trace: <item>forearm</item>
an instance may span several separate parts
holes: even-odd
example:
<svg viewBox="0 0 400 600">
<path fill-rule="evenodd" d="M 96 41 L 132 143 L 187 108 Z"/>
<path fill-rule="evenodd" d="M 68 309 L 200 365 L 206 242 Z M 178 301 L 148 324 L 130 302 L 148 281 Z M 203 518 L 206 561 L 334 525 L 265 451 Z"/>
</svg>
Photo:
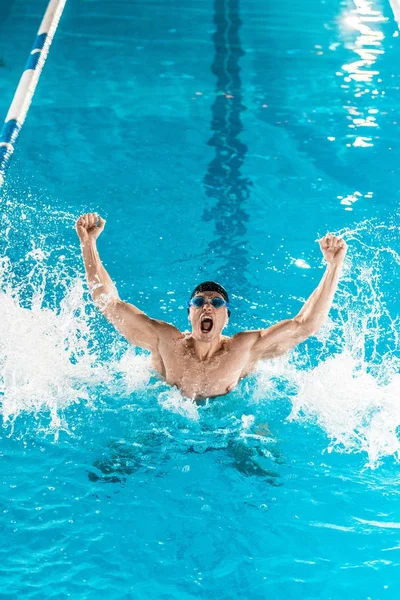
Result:
<svg viewBox="0 0 400 600">
<path fill-rule="evenodd" d="M 118 294 L 114 284 L 111 279 L 106 270 L 102 264 L 96 245 L 96 240 L 90 239 L 80 244 L 90 293 L 96 305 L 100 310 L 104 310 L 110 301 L 118 299 Z"/>
<path fill-rule="evenodd" d="M 337 264 L 328 264 L 327 268 L 319 285 L 306 302 L 300 312 L 294 319 L 314 332 L 319 331 L 319 329 L 326 320 L 333 301 L 342 269 L 343 263 Z"/>
</svg>

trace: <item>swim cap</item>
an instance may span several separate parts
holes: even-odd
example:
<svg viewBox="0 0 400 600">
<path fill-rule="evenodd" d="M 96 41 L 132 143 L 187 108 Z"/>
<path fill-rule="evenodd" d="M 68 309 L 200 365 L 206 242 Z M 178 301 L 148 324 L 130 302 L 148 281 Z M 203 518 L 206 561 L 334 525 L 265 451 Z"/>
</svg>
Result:
<svg viewBox="0 0 400 600">
<path fill-rule="evenodd" d="M 199 284 L 192 292 L 191 297 L 192 298 L 197 294 L 203 292 L 216 292 L 223 296 L 226 302 L 229 302 L 229 297 L 227 292 L 223 286 L 216 282 L 212 281 L 207 281 Z"/>
<path fill-rule="evenodd" d="M 216 292 L 221 295 L 222 295 L 226 302 L 229 303 L 229 298 L 228 294 L 226 290 L 223 286 L 216 282 L 212 281 L 207 281 L 201 283 L 195 287 L 191 295 L 191 299 L 197 294 L 203 292 Z M 229 318 L 231 313 L 228 308 L 228 316 Z"/>
</svg>

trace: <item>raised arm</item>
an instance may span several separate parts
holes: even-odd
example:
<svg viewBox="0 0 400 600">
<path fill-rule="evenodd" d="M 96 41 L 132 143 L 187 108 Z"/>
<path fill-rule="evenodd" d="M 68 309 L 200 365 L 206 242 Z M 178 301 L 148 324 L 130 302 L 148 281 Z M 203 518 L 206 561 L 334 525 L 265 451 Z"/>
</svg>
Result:
<svg viewBox="0 0 400 600">
<path fill-rule="evenodd" d="M 320 283 L 308 299 L 298 314 L 294 318 L 283 321 L 263 330 L 244 332 L 240 334 L 242 343 L 249 346 L 251 361 L 276 357 L 285 353 L 318 331 L 327 318 L 339 280 L 343 265 L 344 258 L 347 250 L 347 246 L 343 239 L 328 234 L 319 241 L 320 246 L 327 263 L 327 267 Z"/>
<path fill-rule="evenodd" d="M 161 335 L 171 336 L 180 335 L 179 330 L 167 323 L 150 318 L 136 307 L 121 300 L 115 286 L 103 265 L 98 252 L 96 240 L 105 227 L 105 220 L 94 213 L 87 213 L 79 218 L 76 223 L 76 229 L 80 240 L 82 253 L 89 290 L 96 306 L 100 311 L 128 341 L 135 345 L 153 351 L 157 348 Z"/>
</svg>

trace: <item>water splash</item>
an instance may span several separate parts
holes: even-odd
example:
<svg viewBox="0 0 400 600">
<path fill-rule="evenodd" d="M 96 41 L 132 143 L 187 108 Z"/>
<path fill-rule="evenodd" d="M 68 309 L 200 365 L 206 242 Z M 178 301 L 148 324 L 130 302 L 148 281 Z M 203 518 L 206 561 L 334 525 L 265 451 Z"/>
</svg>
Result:
<svg viewBox="0 0 400 600">
<path fill-rule="evenodd" d="M 349 256 L 333 313 L 334 321 L 330 320 L 320 333 L 317 342 L 310 342 L 308 349 L 313 345 L 314 353 L 295 352 L 291 366 L 285 370 L 285 376 L 296 391 L 291 395 L 292 409 L 289 419 L 316 422 L 330 437 L 329 451 L 364 452 L 368 455 L 368 465 L 375 468 L 385 456 L 393 456 L 396 460 L 400 460 L 400 440 L 398 434 L 400 426 L 400 385 L 399 320 L 397 315 L 398 297 L 396 282 L 400 257 L 397 249 L 399 228 L 393 225 L 384 225 L 369 221 L 360 224 L 352 231 L 346 231 L 346 237 L 350 246 Z"/>
<path fill-rule="evenodd" d="M 4 422 L 13 421 L 23 410 L 36 414 L 47 410 L 51 417 L 51 427 L 57 429 L 61 427 L 60 413 L 71 404 L 83 401 L 95 403 L 98 395 L 106 389 L 109 393 L 118 389 L 128 393 L 146 386 L 150 373 L 147 357 L 136 355 L 132 352 L 117 352 L 118 343 L 114 344 L 114 359 L 103 360 L 102 352 L 90 326 L 90 320 L 84 310 L 85 304 L 83 284 L 81 279 L 71 282 L 70 289 L 61 301 L 57 310 L 42 307 L 37 298 L 33 298 L 31 309 L 22 307 L 17 297 L 6 293 L 0 293 L 0 310 L 3 316 L 0 325 L 0 395 L 2 399 L 2 414 Z"/>
<path fill-rule="evenodd" d="M 0 375 L 1 412 L 4 425 L 12 428 L 17 417 L 23 413 L 31 413 L 36 417 L 45 412 L 50 418 L 49 429 L 57 435 L 62 430 L 69 432 L 68 424 L 63 417 L 64 410 L 73 404 L 83 402 L 90 403 L 94 406 L 104 392 L 128 394 L 147 385 L 150 377 L 149 358 L 125 350 L 127 346 L 109 334 L 106 350 L 100 342 L 108 325 L 96 314 L 85 287 L 76 244 L 72 250 L 61 243 L 59 230 L 72 230 L 74 216 L 64 212 L 54 216 L 53 234 L 32 235 L 33 219 L 48 221 L 47 210 L 40 214 L 29 210 L 29 206 L 7 200 L 6 224 L 1 235 L 2 254 L 0 260 Z"/>
<path fill-rule="evenodd" d="M 197 406 L 192 399 L 184 398 L 178 389 L 173 388 L 162 392 L 159 396 L 159 402 L 162 407 L 175 413 L 183 416 L 190 420 L 197 421 L 199 420 L 199 411 Z"/>
<path fill-rule="evenodd" d="M 331 440 L 328 451 L 337 450 L 347 452 L 367 452 L 369 466 L 376 466 L 383 457 L 392 455 L 398 460 L 400 456 L 400 441 L 396 433 L 400 423 L 400 405 L 399 401 L 400 383 L 400 375 L 395 375 L 388 384 L 380 384 L 378 379 L 361 367 L 347 349 L 340 354 L 326 360 L 312 370 L 298 371 L 295 376 L 298 386 L 298 393 L 292 398 L 293 406 L 289 419 L 294 419 L 317 422 L 326 432 Z"/>
<path fill-rule="evenodd" d="M 233 446 L 240 441 L 248 445 L 255 440 L 259 449 L 267 438 L 273 442 L 273 436 L 261 430 L 269 419 L 271 400 L 281 403 L 285 397 L 291 401 L 289 420 L 298 420 L 308 428 L 312 422 L 324 430 L 330 439 L 328 451 L 365 452 L 369 466 L 376 466 L 385 455 L 400 459 L 398 431 L 400 426 L 399 323 L 397 314 L 398 298 L 396 274 L 400 261 L 397 245 L 399 227 L 367 221 L 345 233 L 350 249 L 344 274 L 330 319 L 318 335 L 296 350 L 289 359 L 261 364 L 254 385 L 244 382 L 241 388 L 225 399 L 214 401 L 205 411 L 182 397 L 179 392 L 151 380 L 149 357 L 131 350 L 108 326 L 102 317 L 97 314 L 86 292 L 76 244 L 69 246 L 57 243 L 66 227 L 72 229 L 74 216 L 66 213 L 54 218 L 55 235 L 15 234 L 15 215 L 19 210 L 18 221 L 28 223 L 27 231 L 33 231 L 31 219 L 39 218 L 37 213 L 21 205 L 12 205 L 7 212 L 13 214 L 0 235 L 3 248 L 0 259 L 0 310 L 3 317 L 0 323 L 0 386 L 1 410 L 4 426 L 13 425 L 20 414 L 38 415 L 45 413 L 50 416 L 50 429 L 57 435 L 61 429 L 70 433 L 65 411 L 73 404 L 82 403 L 94 409 L 101 405 L 103 395 L 110 399 L 146 394 L 145 405 L 149 406 L 148 431 L 159 431 L 150 423 L 162 417 L 162 430 L 180 428 L 182 446 L 204 450 Z M 135 432 L 144 426 L 138 417 Z"/>
</svg>

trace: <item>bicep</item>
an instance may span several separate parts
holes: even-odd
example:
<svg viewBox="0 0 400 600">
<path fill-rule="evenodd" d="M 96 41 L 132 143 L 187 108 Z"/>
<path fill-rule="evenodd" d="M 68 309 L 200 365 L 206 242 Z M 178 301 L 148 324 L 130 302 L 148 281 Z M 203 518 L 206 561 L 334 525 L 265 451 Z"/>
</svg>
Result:
<svg viewBox="0 0 400 600">
<path fill-rule="evenodd" d="M 106 309 L 102 312 L 109 322 L 132 344 L 149 350 L 154 351 L 157 347 L 162 330 L 166 327 L 173 327 L 173 326 L 156 320 L 151 318 L 134 306 L 128 303 L 119 300 L 108 305 Z"/>
<path fill-rule="evenodd" d="M 284 354 L 302 342 L 314 333 L 314 332 L 295 319 L 289 319 L 280 322 L 266 329 L 252 332 L 253 336 L 253 341 L 251 349 L 252 358 L 256 360 L 268 359 L 280 356 Z"/>
</svg>

